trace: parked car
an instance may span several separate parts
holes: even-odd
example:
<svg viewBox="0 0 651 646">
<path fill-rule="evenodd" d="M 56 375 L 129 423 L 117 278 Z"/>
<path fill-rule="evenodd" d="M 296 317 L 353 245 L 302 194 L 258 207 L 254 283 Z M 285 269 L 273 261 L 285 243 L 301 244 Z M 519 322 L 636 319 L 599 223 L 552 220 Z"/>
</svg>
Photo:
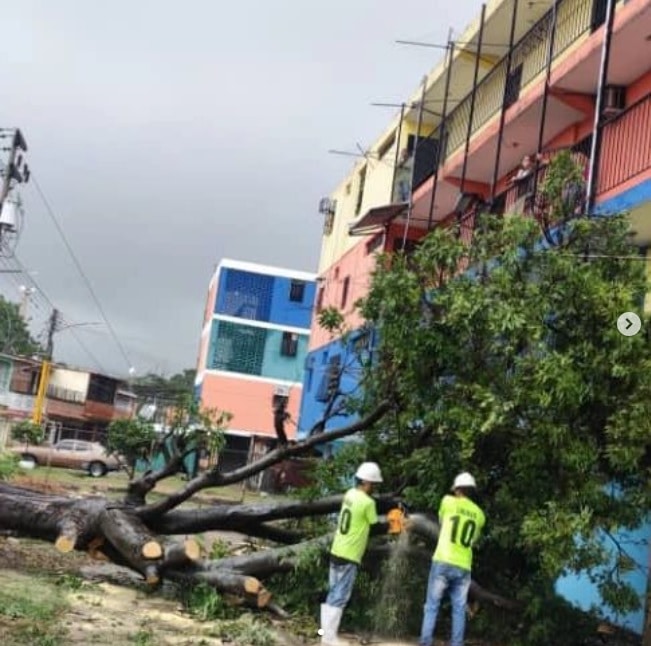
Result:
<svg viewBox="0 0 651 646">
<path fill-rule="evenodd" d="M 22 464 L 28 468 L 32 468 L 38 465 L 45 465 L 86 471 L 91 477 L 100 477 L 105 475 L 110 471 L 115 471 L 120 468 L 120 464 L 115 456 L 108 456 L 105 449 L 100 443 L 76 440 L 64 439 L 53 445 L 17 445 L 9 449 L 20 455 Z"/>
</svg>

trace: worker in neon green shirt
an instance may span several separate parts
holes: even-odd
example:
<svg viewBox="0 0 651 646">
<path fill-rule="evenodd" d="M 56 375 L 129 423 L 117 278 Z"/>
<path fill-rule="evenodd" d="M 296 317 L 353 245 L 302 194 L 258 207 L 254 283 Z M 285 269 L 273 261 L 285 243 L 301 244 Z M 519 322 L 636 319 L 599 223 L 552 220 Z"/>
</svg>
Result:
<svg viewBox="0 0 651 646">
<path fill-rule="evenodd" d="M 466 607 L 471 580 L 473 549 L 485 524 L 485 514 L 473 500 L 476 490 L 476 481 L 470 473 L 461 473 L 456 477 L 452 489 L 454 494 L 444 496 L 440 504 L 438 516 L 440 527 L 438 543 L 434 553 L 429 577 L 419 646 L 432 646 L 439 606 L 445 592 L 449 590 L 452 608 L 452 634 L 450 646 L 463 646 L 465 629 Z"/>
<path fill-rule="evenodd" d="M 337 634 L 344 609 L 350 598 L 358 569 L 367 546 L 372 525 L 378 524 L 377 510 L 375 501 L 371 496 L 374 486 L 382 482 L 382 475 L 379 467 L 376 463 L 366 462 L 359 467 L 355 475 L 357 485 L 346 492 L 339 515 L 337 528 L 330 552 L 329 590 L 326 602 L 321 605 L 321 641 L 322 645 L 335 646 L 340 643 L 337 638 Z"/>
</svg>

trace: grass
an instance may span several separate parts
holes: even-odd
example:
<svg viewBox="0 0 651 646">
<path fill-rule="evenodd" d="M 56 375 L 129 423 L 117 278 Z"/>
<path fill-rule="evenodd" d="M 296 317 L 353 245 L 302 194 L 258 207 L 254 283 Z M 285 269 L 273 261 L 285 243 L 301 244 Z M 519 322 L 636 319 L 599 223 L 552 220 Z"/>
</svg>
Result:
<svg viewBox="0 0 651 646">
<path fill-rule="evenodd" d="M 36 467 L 35 469 L 27 471 L 16 481 L 28 484 L 28 480 L 57 487 L 61 487 L 88 494 L 94 493 L 104 495 L 109 498 L 119 498 L 126 492 L 128 481 L 126 474 L 121 472 L 112 472 L 101 478 L 92 478 L 84 472 L 53 467 Z M 282 499 L 282 496 L 262 496 L 258 493 L 247 491 L 243 494 L 241 485 L 228 485 L 230 486 L 209 488 L 202 491 L 197 498 L 208 499 L 218 499 L 236 502 L 254 502 L 264 500 Z M 173 476 L 159 483 L 154 491 L 149 494 L 148 498 L 151 503 L 182 487 L 188 482 L 179 476 Z"/>
<path fill-rule="evenodd" d="M 58 623 L 67 606 L 60 591 L 51 581 L 44 577 L 27 576 L 14 572 L 0 573 L 0 643 L 4 646 L 63 646 L 65 642 L 65 632 Z"/>
</svg>

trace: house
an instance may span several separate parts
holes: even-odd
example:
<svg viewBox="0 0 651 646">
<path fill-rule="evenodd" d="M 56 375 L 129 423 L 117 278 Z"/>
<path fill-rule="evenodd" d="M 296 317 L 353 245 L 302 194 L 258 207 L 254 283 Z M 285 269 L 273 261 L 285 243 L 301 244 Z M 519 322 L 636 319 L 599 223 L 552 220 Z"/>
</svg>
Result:
<svg viewBox="0 0 651 646">
<path fill-rule="evenodd" d="M 107 426 L 115 419 L 129 418 L 136 412 L 136 397 L 121 379 L 53 363 L 49 372 L 47 389 L 43 407 L 45 423 L 50 432 L 50 441 L 69 438 L 100 441 L 105 438 Z M 3 422 L 0 426 L 7 429 L 16 422 L 32 418 L 37 402 L 37 396 L 42 373 L 42 359 L 0 355 L 0 414 Z"/>
</svg>

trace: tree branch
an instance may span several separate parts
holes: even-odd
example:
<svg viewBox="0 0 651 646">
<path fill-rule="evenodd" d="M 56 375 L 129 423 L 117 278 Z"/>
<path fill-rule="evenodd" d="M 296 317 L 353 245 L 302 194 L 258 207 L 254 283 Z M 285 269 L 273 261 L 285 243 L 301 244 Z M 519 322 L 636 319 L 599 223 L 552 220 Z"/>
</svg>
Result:
<svg viewBox="0 0 651 646">
<path fill-rule="evenodd" d="M 150 471 L 144 474 L 139 478 L 129 483 L 125 499 L 125 504 L 135 507 L 146 503 L 145 498 L 147 494 L 155 488 L 156 484 L 162 480 L 175 475 L 181 467 L 184 459 L 196 449 L 187 449 L 182 455 L 177 450 L 174 454 L 165 464 L 162 468 L 156 471 Z"/>
<path fill-rule="evenodd" d="M 374 411 L 362 419 L 338 430 L 328 431 L 314 435 L 296 444 L 278 448 L 268 453 L 260 459 L 250 464 L 226 473 L 219 472 L 216 467 L 192 480 L 187 485 L 165 499 L 147 506 L 141 507 L 137 511 L 143 518 L 147 518 L 168 512 L 187 500 L 199 491 L 209 487 L 223 486 L 243 481 L 289 457 L 303 454 L 313 447 L 352 435 L 371 426 L 377 421 L 389 410 L 390 406 L 388 402 L 381 402 Z"/>
<path fill-rule="evenodd" d="M 161 534 L 182 534 L 197 533 L 219 529 L 227 531 L 240 531 L 244 534 L 247 527 L 253 529 L 255 525 L 277 520 L 292 518 L 301 518 L 329 514 L 339 511 L 344 495 L 332 496 L 309 502 L 295 501 L 276 503 L 261 503 L 242 505 L 216 505 L 209 508 L 175 510 L 160 516 L 153 516 L 147 519 L 147 526 Z M 375 497 L 378 513 L 382 514 L 399 503 L 393 493 Z"/>
</svg>

